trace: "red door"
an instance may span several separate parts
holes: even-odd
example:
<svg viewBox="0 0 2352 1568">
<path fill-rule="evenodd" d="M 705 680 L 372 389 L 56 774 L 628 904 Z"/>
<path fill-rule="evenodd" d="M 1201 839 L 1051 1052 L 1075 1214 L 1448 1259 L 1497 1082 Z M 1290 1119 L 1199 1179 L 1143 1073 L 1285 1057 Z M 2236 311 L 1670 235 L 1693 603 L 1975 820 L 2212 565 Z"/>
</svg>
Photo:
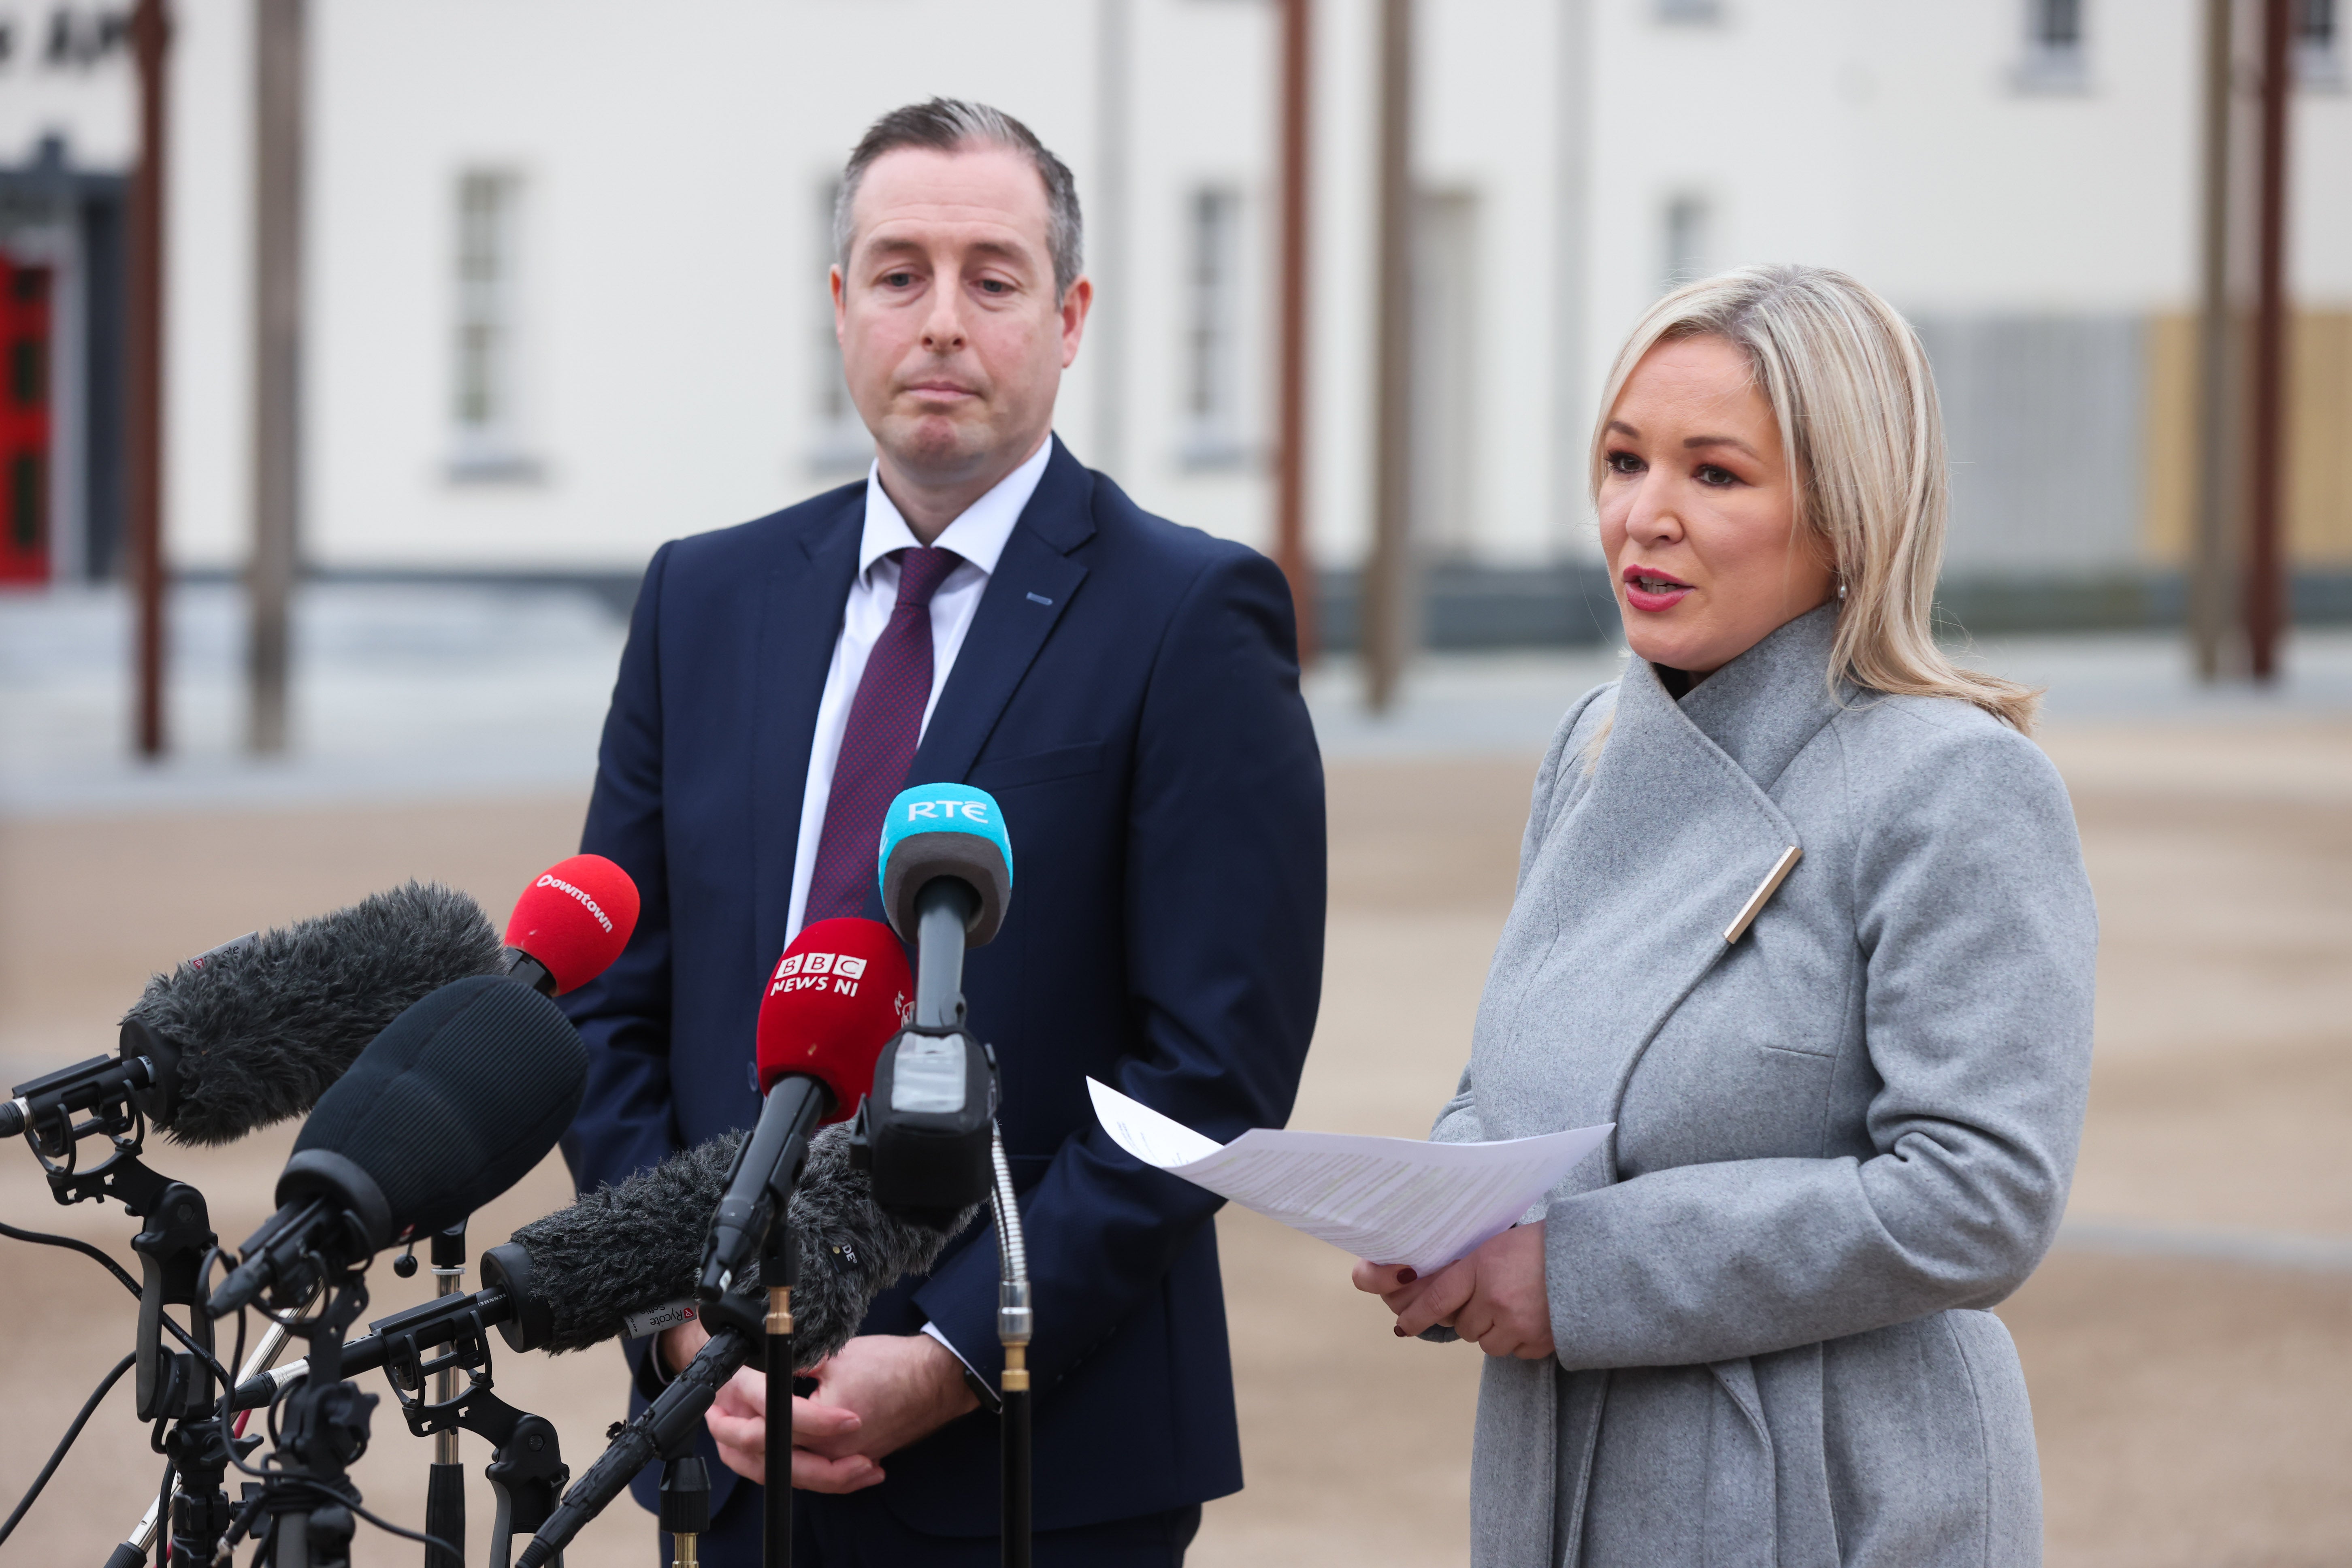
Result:
<svg viewBox="0 0 2352 1568">
<path fill-rule="evenodd" d="M 0 251 L 0 583 L 46 583 L 49 578 L 48 468 L 50 447 L 49 364 L 51 308 L 49 267 L 20 265 Z"/>
</svg>

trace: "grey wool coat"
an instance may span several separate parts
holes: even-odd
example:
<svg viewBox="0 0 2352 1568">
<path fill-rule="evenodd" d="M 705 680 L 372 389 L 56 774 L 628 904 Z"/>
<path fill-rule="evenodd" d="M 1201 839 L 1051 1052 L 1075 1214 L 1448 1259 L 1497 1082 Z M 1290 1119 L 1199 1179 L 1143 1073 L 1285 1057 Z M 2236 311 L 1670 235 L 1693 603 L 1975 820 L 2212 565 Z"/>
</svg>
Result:
<svg viewBox="0 0 2352 1568">
<path fill-rule="evenodd" d="M 2030 741 L 1959 701 L 1828 689 L 1833 605 L 1782 627 L 1675 702 L 1645 662 L 1580 700 L 1560 726 L 1536 784 L 1516 898 L 1483 996 L 1467 1070 L 1432 1135 L 1445 1140 L 1506 1139 L 1613 1121 L 1613 1139 L 1551 1194 L 1543 1213 L 1556 1360 L 1487 1362 L 1476 1424 L 1471 1519 L 1475 1568 L 1873 1568 L 2003 1567 L 2040 1561 L 2040 1484 L 2027 1394 L 2013 1344 L 1990 1309 L 2023 1281 L 2049 1247 L 2064 1204 L 2084 1114 L 2090 1059 L 2095 920 L 2069 802 L 2054 769 Z M 1736 945 L 1725 932 L 1790 846 L 1802 857 Z M 1606 746 L 1588 773 L 1586 744 L 1613 709 Z"/>
</svg>

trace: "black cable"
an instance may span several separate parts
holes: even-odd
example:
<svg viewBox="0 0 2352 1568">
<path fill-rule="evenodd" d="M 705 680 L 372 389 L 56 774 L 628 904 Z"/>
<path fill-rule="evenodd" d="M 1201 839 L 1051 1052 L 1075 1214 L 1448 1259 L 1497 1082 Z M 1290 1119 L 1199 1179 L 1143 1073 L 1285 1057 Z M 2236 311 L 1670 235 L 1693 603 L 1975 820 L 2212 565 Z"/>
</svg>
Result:
<svg viewBox="0 0 2352 1568">
<path fill-rule="evenodd" d="M 25 1230 L 0 1222 L 0 1236 L 34 1244 L 58 1247 L 77 1251 L 102 1264 L 135 1298 L 143 1296 L 142 1288 L 118 1262 L 95 1246 L 72 1237 Z M 193 1339 L 190 1333 L 166 1314 L 159 1318 L 163 1327 L 207 1366 L 215 1377 L 232 1388 L 235 1381 L 231 1374 Z"/>
<path fill-rule="evenodd" d="M 76 1238 L 21 1229 L 0 1222 L 0 1236 L 33 1244 L 65 1247 L 83 1254 L 100 1262 L 135 1297 L 142 1295 L 142 1288 L 124 1268 L 110 1257 L 94 1246 Z"/>
<path fill-rule="evenodd" d="M 99 1405 L 136 1360 L 135 1353 L 124 1356 L 89 1397 L 49 1458 L 5 1524 L 0 1524 L 0 1543 L 5 1543 L 43 1490 Z"/>
<path fill-rule="evenodd" d="M 415 1531 L 393 1524 L 363 1508 L 353 1499 L 348 1498 L 341 1500 L 357 1516 L 379 1529 L 399 1537 L 425 1545 L 447 1556 L 451 1560 L 461 1560 L 462 1552 L 459 1548 L 441 1539 L 421 1531 Z"/>
<path fill-rule="evenodd" d="M 298 1472 L 282 1471 L 275 1473 L 274 1483 L 281 1499 L 287 1493 L 294 1493 L 312 1513 L 331 1504 L 349 1509 L 356 1517 L 383 1531 L 454 1556 L 460 1550 L 440 1537 L 398 1526 L 362 1506 L 355 1492 Z M 272 1511 L 290 1511 L 273 1508 Z"/>
</svg>

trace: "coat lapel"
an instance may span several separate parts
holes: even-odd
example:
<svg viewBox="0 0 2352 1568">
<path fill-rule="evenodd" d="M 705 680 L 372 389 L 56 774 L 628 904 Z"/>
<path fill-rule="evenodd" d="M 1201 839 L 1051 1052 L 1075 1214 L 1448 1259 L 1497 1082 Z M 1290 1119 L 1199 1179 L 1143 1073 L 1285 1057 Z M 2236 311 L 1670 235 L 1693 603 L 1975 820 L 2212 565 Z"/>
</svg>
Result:
<svg viewBox="0 0 2352 1568">
<path fill-rule="evenodd" d="M 751 679 L 757 707 L 754 769 L 755 952 L 771 957 L 784 946 L 804 788 L 817 714 L 856 567 L 865 502 L 862 487 L 835 513 L 804 529 L 784 550 L 764 585 L 756 668 Z"/>
<path fill-rule="evenodd" d="M 1825 680 L 1829 646 L 1824 623 L 1811 615 L 1782 627 L 1677 703 L 1644 661 L 1633 660 L 1617 691 L 1612 729 L 1589 787 L 1553 827 L 1537 855 L 1497 951 L 1474 1041 L 1474 1079 L 1520 1090 L 1479 1105 L 1489 1137 L 1512 1137 L 1612 1121 L 1639 1058 L 1675 1009 L 1728 950 L 1723 932 L 1798 835 L 1751 768 L 1774 779 L 1834 711 Z M 1580 1185 L 1613 1180 L 1613 1147 L 1609 1170 L 1580 1166 Z M 1571 751 L 1561 766 L 1584 765 Z"/>
<path fill-rule="evenodd" d="M 1091 513 L 1093 477 L 1055 437 L 1050 463 L 1010 537 L 986 587 L 910 770 L 908 784 L 963 781 L 1023 678 L 1088 573 L 1067 555 L 1095 532 Z"/>
</svg>

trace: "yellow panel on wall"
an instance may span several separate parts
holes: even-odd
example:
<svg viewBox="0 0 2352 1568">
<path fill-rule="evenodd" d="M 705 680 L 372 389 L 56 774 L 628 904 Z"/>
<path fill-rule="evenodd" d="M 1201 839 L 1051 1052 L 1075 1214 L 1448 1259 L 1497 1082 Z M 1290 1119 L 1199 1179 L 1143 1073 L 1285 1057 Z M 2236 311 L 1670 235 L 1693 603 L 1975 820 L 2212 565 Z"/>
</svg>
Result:
<svg viewBox="0 0 2352 1568">
<path fill-rule="evenodd" d="M 2305 311 L 2296 317 L 2290 357 L 2289 479 L 2286 524 L 2288 556 L 2293 563 L 2334 565 L 2352 563 L 2352 311 Z"/>
<path fill-rule="evenodd" d="M 2295 315 L 2290 346 L 2286 516 L 2287 550 L 2291 563 L 2334 567 L 2352 562 L 2352 311 L 2304 311 Z M 2197 317 L 2189 313 L 2163 313 L 2148 319 L 2145 415 L 2147 480 L 2141 548 L 2150 563 L 2177 568 L 2186 563 L 2195 526 L 2197 500 Z"/>
</svg>

